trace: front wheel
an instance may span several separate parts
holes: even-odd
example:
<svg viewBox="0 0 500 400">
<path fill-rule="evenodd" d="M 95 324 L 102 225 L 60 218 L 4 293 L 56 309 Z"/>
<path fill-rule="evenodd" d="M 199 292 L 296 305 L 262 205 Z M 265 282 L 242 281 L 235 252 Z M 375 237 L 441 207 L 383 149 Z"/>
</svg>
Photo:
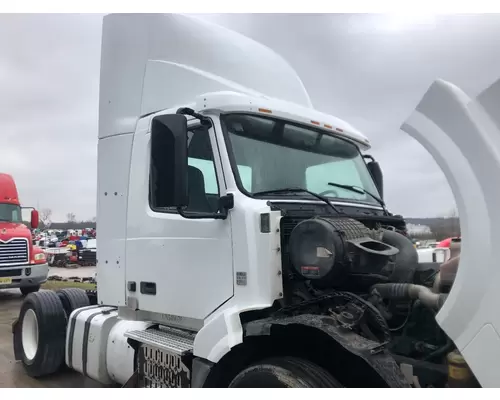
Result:
<svg viewBox="0 0 500 400">
<path fill-rule="evenodd" d="M 321 367 L 313 363 L 303 359 L 291 357 L 281 357 L 277 358 L 271 358 L 255 364 L 245 369 L 234 378 L 229 387 L 232 388 L 338 388 L 342 386 L 331 374 Z"/>
</svg>

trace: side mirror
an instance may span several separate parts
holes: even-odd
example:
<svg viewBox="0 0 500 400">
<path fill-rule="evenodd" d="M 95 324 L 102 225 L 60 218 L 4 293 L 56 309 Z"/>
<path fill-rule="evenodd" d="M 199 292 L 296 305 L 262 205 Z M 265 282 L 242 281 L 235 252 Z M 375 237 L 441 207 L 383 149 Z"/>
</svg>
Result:
<svg viewBox="0 0 500 400">
<path fill-rule="evenodd" d="M 31 222 L 30 220 L 31 228 L 33 229 L 37 229 L 39 225 L 39 214 L 37 210 L 35 209 L 34 208 L 31 212 Z"/>
<path fill-rule="evenodd" d="M 381 198 L 383 198 L 383 173 L 379 164 L 372 156 L 367 155 L 363 157 L 366 159 L 367 158 L 371 160 L 366 164 L 369 171 L 376 185 L 379 192 Z"/>
<path fill-rule="evenodd" d="M 188 205 L 188 147 L 187 120 L 185 116 L 178 114 L 167 114 L 153 118 L 151 130 L 151 153 L 150 188 L 150 201 L 153 208 L 183 207 Z"/>
</svg>

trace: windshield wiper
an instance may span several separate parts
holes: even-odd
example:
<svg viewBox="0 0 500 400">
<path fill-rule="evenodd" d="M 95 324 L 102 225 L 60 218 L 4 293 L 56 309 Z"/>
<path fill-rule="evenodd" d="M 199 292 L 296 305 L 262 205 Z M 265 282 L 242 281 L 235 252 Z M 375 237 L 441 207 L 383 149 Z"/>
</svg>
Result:
<svg viewBox="0 0 500 400">
<path fill-rule="evenodd" d="M 320 195 L 314 192 L 301 188 L 295 188 L 297 187 L 293 188 L 285 188 L 270 190 L 262 191 L 253 193 L 254 196 L 273 194 L 292 192 L 296 192 L 301 193 L 299 192 L 307 193 L 316 198 L 322 201 L 331 207 L 337 214 L 341 214 L 341 213 L 327 198 Z"/>
<path fill-rule="evenodd" d="M 375 195 L 360 187 L 352 185 L 347 185 L 330 182 L 328 182 L 327 185 L 336 187 L 348 190 L 355 192 L 359 194 L 364 194 L 368 195 L 374 199 L 381 205 L 385 212 L 386 210 L 385 202 L 382 199 Z"/>
</svg>

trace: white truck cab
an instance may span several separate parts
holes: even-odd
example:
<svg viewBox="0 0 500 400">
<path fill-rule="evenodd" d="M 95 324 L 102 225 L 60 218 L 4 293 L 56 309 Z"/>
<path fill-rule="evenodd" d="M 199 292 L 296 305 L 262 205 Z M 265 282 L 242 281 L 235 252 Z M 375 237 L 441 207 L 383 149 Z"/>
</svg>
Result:
<svg viewBox="0 0 500 400">
<path fill-rule="evenodd" d="M 390 214 L 383 200 L 383 177 L 377 161 L 363 153 L 371 147 L 366 137 L 346 122 L 313 109 L 309 97 L 296 73 L 276 53 L 238 34 L 191 17 L 171 15 L 111 15 L 104 18 L 101 70 L 98 163 L 99 290 L 94 306 L 84 292 L 69 288 L 56 293 L 44 291 L 26 297 L 14 329 L 14 350 L 30 376 L 54 374 L 62 364 L 104 384 L 149 387 L 351 387 L 469 386 L 490 383 L 468 367 L 457 341 L 462 337 L 452 321 L 442 331 L 434 315 L 457 294 L 439 287 L 439 262 L 419 263 L 416 249 L 407 237 L 404 218 Z M 410 125 L 404 127 L 417 138 L 416 129 Z"/>
</svg>

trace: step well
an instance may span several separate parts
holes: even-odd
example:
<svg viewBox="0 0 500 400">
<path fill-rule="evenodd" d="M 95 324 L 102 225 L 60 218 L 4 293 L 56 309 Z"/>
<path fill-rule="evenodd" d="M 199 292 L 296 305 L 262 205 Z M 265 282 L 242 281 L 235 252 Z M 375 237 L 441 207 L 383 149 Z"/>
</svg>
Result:
<svg viewBox="0 0 500 400">
<path fill-rule="evenodd" d="M 171 353 L 182 356 L 192 352 L 194 344 L 195 333 L 174 328 L 161 326 L 161 327 L 144 330 L 136 330 L 127 332 L 125 336 L 131 339 L 149 346 L 152 346 Z"/>
</svg>

